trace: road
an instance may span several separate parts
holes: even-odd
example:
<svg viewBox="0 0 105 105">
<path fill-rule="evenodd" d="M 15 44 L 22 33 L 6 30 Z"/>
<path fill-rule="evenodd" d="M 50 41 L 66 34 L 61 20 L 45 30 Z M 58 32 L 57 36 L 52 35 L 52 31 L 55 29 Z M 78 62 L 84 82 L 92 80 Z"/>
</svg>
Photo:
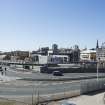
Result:
<svg viewBox="0 0 105 105">
<path fill-rule="evenodd" d="M 39 82 L 41 83 L 31 82 L 33 83 L 27 84 L 29 83 L 21 85 L 19 84 L 12 83 L 12 86 L 11 83 L 7 83 L 6 85 L 6 83 L 0 84 L 0 95 L 14 95 L 21 96 L 32 95 L 33 91 L 33 87 L 34 89 L 34 94 L 35 92 L 35 91 L 39 91 L 39 93 L 40 95 L 53 94 L 64 92 L 69 91 L 80 90 L 80 84 L 79 82 L 75 82 L 59 83 L 43 83 Z"/>
<path fill-rule="evenodd" d="M 86 77 L 90 77 L 98 75 L 95 73 L 64 73 L 64 76 L 54 76 L 51 74 L 42 73 L 36 72 L 38 73 L 28 72 L 23 71 L 25 72 L 21 71 L 23 72 L 20 71 L 18 72 L 15 70 L 8 68 L 7 72 L 6 73 L 7 76 L 11 77 L 11 76 L 15 77 L 26 78 L 39 79 L 46 79 L 59 78 L 73 78 Z M 105 78 L 105 73 L 99 73 L 99 76 L 104 76 Z"/>
<path fill-rule="evenodd" d="M 27 95 L 31 95 L 33 92 L 33 87 L 35 91 L 38 90 L 41 95 L 50 94 L 60 93 L 65 91 L 69 91 L 80 90 L 80 81 L 74 82 L 70 81 L 66 82 L 63 81 L 59 82 L 55 81 L 57 82 L 52 81 L 54 82 L 48 81 L 25 81 L 19 80 L 15 80 L 10 82 L 4 83 L 0 83 L 0 94 L 1 96 L 6 95 L 14 95 L 18 96 L 21 95 L 19 96 L 23 95 L 21 96 Z M 65 76 L 57 76 L 59 77 L 54 76 L 51 74 L 34 73 L 30 72 L 18 72 L 15 70 L 13 70 L 9 68 L 6 72 L 6 76 L 11 77 L 29 78 L 35 79 L 39 78 L 43 79 L 50 78 L 65 78 L 74 77 L 74 78 L 86 76 L 94 76 L 97 74 L 95 73 L 67 73 L 63 75 Z M 105 74 L 101 73 L 102 74 L 98 74 L 101 75 L 105 76 Z"/>
</svg>

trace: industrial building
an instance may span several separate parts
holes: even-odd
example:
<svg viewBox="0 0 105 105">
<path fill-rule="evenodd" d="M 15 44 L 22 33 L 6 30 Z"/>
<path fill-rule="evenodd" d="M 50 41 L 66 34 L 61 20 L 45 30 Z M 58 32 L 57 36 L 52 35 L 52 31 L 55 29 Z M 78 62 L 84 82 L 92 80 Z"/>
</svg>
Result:
<svg viewBox="0 0 105 105">
<path fill-rule="evenodd" d="M 49 47 L 45 47 L 38 50 L 39 51 L 34 51 L 31 55 L 32 61 L 36 63 L 41 64 L 41 63 L 44 64 L 44 63 L 47 64 L 47 63 L 54 64 L 60 64 L 61 62 L 61 64 L 65 63 L 63 64 L 68 63 L 78 63 L 80 60 L 80 51 L 78 46 L 76 45 L 75 44 L 74 48 L 58 48 L 58 45 L 57 44 L 53 44 L 52 47 L 52 49 L 49 49 Z"/>
</svg>

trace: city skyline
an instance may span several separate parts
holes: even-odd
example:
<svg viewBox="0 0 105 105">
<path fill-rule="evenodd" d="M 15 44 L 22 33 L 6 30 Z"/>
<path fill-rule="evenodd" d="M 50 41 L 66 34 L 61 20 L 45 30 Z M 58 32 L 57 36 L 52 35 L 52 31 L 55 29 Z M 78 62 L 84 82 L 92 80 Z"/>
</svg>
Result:
<svg viewBox="0 0 105 105">
<path fill-rule="evenodd" d="M 84 47 L 91 48 L 95 48 L 97 40 L 99 40 L 99 45 L 101 45 L 101 43 L 105 41 L 105 12 L 104 14 L 105 8 L 105 1 L 103 0 L 1 0 L 0 3 L 0 14 L 1 12 L 0 21 L 0 51 L 4 51 L 23 50 L 30 50 L 30 51 L 46 46 L 51 47 L 54 43 L 58 44 L 59 48 L 64 47 L 69 48 L 74 45 L 77 44 L 81 48 L 86 48 Z"/>
</svg>

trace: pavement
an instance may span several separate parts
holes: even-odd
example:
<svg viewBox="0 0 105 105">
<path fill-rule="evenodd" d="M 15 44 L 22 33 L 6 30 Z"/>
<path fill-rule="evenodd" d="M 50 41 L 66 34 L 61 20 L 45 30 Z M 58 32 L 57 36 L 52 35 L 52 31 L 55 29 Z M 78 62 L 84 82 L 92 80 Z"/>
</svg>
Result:
<svg viewBox="0 0 105 105">
<path fill-rule="evenodd" d="M 82 95 L 77 97 L 71 98 L 67 100 L 64 100 L 56 102 L 52 102 L 47 105 L 61 105 L 61 103 L 67 101 L 65 102 L 73 103 L 77 105 L 105 105 L 105 100 L 104 96 L 105 92 L 101 92 L 103 93 L 94 94 L 86 95 Z"/>
<path fill-rule="evenodd" d="M 7 82 L 19 79 L 22 79 L 18 77 L 12 77 L 4 75 L 1 75 L 0 73 L 0 82 Z"/>
<path fill-rule="evenodd" d="M 85 95 L 81 96 L 76 99 L 76 98 L 69 100 L 75 102 L 76 104 L 77 105 L 105 105 L 103 99 L 104 93 L 100 93 L 102 94 L 99 94 L 92 96 Z"/>
</svg>

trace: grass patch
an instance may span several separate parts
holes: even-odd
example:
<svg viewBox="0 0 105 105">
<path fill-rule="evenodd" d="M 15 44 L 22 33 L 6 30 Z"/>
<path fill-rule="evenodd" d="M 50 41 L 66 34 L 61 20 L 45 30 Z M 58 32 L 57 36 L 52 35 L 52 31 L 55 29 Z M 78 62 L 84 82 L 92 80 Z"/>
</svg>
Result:
<svg viewBox="0 0 105 105">
<path fill-rule="evenodd" d="M 0 101 L 0 105 L 15 105 L 15 102 L 3 102 L 5 101 L 1 102 Z"/>
</svg>

